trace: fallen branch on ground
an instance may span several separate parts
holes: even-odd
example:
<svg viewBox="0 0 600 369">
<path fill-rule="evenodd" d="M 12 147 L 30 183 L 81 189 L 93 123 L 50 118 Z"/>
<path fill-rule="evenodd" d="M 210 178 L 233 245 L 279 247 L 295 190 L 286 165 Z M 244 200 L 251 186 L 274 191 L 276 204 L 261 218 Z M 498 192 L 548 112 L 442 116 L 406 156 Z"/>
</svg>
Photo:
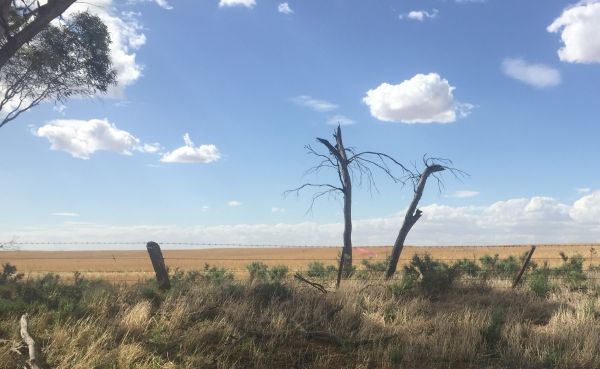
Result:
<svg viewBox="0 0 600 369">
<path fill-rule="evenodd" d="M 23 314 L 20 320 L 20 333 L 23 340 L 28 346 L 29 355 L 29 359 L 28 361 L 31 369 L 42 369 L 42 366 L 39 361 L 37 354 L 37 350 L 36 345 L 34 340 L 31 336 L 28 331 L 28 324 L 27 320 L 28 314 Z"/>
</svg>

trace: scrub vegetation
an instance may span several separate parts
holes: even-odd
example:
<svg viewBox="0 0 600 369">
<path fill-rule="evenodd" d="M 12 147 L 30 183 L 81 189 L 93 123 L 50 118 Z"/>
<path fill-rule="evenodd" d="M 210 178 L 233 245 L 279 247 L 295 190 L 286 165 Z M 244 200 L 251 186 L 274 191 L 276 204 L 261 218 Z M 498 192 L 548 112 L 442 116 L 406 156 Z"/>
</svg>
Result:
<svg viewBox="0 0 600 369">
<path fill-rule="evenodd" d="M 510 288 L 514 274 L 521 262 L 519 257 L 482 256 L 477 260 L 440 261 L 427 254 L 414 255 L 393 280 L 384 281 L 385 260 L 364 260 L 335 291 L 335 273 L 325 265 L 314 262 L 303 276 L 328 288 L 327 294 L 295 278 L 285 265 L 274 266 L 259 262 L 247 263 L 248 277 L 241 280 L 225 267 L 207 265 L 196 271 L 171 271 L 171 290 L 161 292 L 152 280 L 126 284 L 115 284 L 100 280 L 89 280 L 76 273 L 68 282 L 52 274 L 27 279 L 11 264 L 5 264 L 0 275 L 0 369 L 24 368 L 28 354 L 19 337 L 19 316 L 28 312 L 30 332 L 40 347 L 41 357 L 52 368 L 379 368 L 600 368 L 600 288 L 595 267 L 584 267 L 582 256 L 566 256 L 556 265 L 531 264 L 517 289 Z"/>
</svg>

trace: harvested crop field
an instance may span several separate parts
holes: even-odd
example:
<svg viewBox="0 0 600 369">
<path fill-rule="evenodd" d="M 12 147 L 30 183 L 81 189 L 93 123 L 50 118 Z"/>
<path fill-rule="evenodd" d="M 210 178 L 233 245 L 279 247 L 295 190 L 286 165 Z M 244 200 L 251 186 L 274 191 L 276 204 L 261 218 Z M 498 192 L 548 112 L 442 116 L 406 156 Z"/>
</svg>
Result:
<svg viewBox="0 0 600 369">
<path fill-rule="evenodd" d="M 30 277 L 52 272 L 68 280 L 76 270 L 87 278 L 100 278 L 117 282 L 133 282 L 153 275 L 151 263 L 145 250 L 133 251 L 0 251 L 0 263 L 8 262 L 16 266 L 19 271 Z M 326 265 L 335 265 L 340 247 L 314 247 L 254 248 L 219 248 L 184 250 L 163 250 L 166 264 L 171 269 L 192 270 L 204 268 L 205 262 L 212 266 L 224 267 L 235 272 L 239 276 L 246 275 L 246 266 L 254 261 L 261 261 L 268 265 L 285 265 L 292 271 L 301 271 L 306 269 L 310 262 L 319 261 Z M 476 260 L 485 255 L 498 255 L 502 258 L 512 255 L 516 257 L 530 250 L 530 245 L 512 245 L 510 246 L 409 246 L 405 247 L 400 261 L 403 265 L 415 254 L 429 254 L 435 259 L 449 261 L 463 259 Z M 595 254 L 600 248 L 600 244 L 575 244 L 571 245 L 542 245 L 537 247 L 532 259 L 540 264 L 546 262 L 552 267 L 561 263 L 560 251 L 569 256 L 579 254 L 583 256 L 587 265 L 600 262 L 600 255 Z M 354 247 L 354 255 L 355 265 L 360 265 L 360 260 L 369 259 L 374 261 L 384 260 L 390 252 L 391 247 Z"/>
</svg>

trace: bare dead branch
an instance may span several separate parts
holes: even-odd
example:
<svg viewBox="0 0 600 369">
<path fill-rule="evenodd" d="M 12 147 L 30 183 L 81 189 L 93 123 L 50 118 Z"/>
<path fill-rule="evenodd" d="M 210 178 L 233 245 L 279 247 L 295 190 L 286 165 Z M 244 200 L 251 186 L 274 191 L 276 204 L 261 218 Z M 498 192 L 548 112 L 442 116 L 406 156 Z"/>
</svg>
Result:
<svg viewBox="0 0 600 369">
<path fill-rule="evenodd" d="M 306 283 L 315 288 L 321 292 L 325 294 L 328 292 L 323 285 L 319 284 L 320 283 L 313 282 L 304 278 L 301 274 L 297 273 L 294 275 L 294 279 L 295 278 L 302 282 Z"/>
</svg>

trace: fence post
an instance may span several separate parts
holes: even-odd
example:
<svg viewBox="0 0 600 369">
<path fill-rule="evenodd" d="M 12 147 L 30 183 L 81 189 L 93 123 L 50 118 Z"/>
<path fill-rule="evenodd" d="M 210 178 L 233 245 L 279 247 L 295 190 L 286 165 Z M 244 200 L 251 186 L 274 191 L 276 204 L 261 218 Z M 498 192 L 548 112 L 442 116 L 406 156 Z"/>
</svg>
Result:
<svg viewBox="0 0 600 369">
<path fill-rule="evenodd" d="M 170 289 L 170 283 L 167 271 L 162 253 L 159 244 L 153 241 L 147 243 L 147 250 L 152 263 L 153 268 L 155 272 L 158 285 L 160 289 L 165 290 Z"/>
<path fill-rule="evenodd" d="M 515 280 L 513 283 L 512 287 L 514 290 L 519 283 L 527 267 L 536 248 L 536 246 L 532 246 L 524 262 L 522 267 Z"/>
</svg>

